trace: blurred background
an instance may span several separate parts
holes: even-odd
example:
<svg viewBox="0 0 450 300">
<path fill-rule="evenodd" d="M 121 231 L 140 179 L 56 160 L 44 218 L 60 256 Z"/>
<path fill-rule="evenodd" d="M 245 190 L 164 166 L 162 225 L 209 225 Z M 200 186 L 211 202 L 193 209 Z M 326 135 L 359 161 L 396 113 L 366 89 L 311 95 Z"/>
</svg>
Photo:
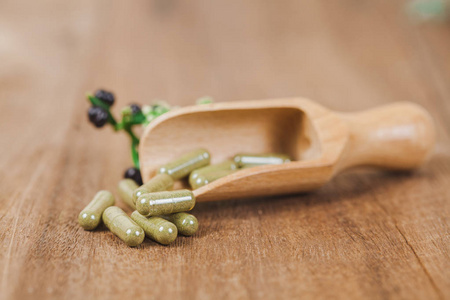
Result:
<svg viewBox="0 0 450 300">
<path fill-rule="evenodd" d="M 52 99 L 56 108 L 64 110 L 67 99 L 76 96 L 82 99 L 85 92 L 101 86 L 115 91 L 120 102 L 149 102 L 155 99 L 164 99 L 175 104 L 188 104 L 200 96 L 209 95 L 220 101 L 292 96 L 306 96 L 336 108 L 364 108 L 374 101 L 412 100 L 422 102 L 434 92 L 442 93 L 439 81 L 448 78 L 449 26 L 445 18 L 445 3 L 439 0 L 417 1 L 307 1 L 199 1 L 153 0 L 125 2 L 121 1 L 3 1 L 0 10 L 0 68 L 1 100 L 12 106 L 39 100 Z M 436 87 L 436 91 L 427 90 L 430 80 Z M 346 107 L 339 105 L 345 99 Z M 33 97 L 26 93 L 34 90 Z"/>
<path fill-rule="evenodd" d="M 341 292 L 341 299 L 378 295 L 380 299 L 389 298 L 386 293 L 426 299 L 444 298 L 439 290 L 449 286 L 445 263 L 447 229 L 441 209 L 447 202 L 449 171 L 450 93 L 450 35 L 449 2 L 442 0 L 317 0 L 313 1 L 207 0 L 141 0 L 129 1 L 95 0 L 57 1 L 0 0 L 0 204 L 0 242 L 1 293 L 23 299 L 23 295 L 73 295 L 86 289 L 98 296 L 114 296 L 117 289 L 126 295 L 138 283 L 124 277 L 132 264 L 119 267 L 121 261 L 145 262 L 148 271 L 155 268 L 166 276 L 153 275 L 152 280 L 163 287 L 154 292 L 162 298 L 168 290 L 161 278 L 177 278 L 177 295 L 191 294 L 214 295 L 225 282 L 229 285 L 219 294 L 226 298 L 229 289 L 238 298 L 258 295 L 289 298 L 308 290 L 313 294 Z M 356 111 L 396 101 L 412 101 L 425 107 L 435 117 L 438 133 L 437 156 L 424 172 L 414 177 L 345 177 L 317 195 L 286 199 L 278 207 L 269 201 L 217 204 L 200 207 L 196 213 L 203 226 L 197 239 L 182 240 L 172 248 L 157 247 L 149 242 L 131 256 L 105 231 L 89 237 L 76 224 L 75 215 L 99 189 L 115 190 L 124 170 L 131 165 L 128 136 L 114 133 L 109 127 L 97 131 L 87 120 L 88 103 L 84 95 L 98 88 L 114 91 L 117 101 L 112 110 L 118 115 L 122 106 L 132 103 L 148 104 L 162 99 L 173 105 L 193 105 L 198 97 L 211 96 L 215 102 L 300 96 L 310 98 L 336 111 Z M 411 241 L 418 241 L 417 251 L 413 253 L 391 216 Z M 305 246 L 305 254 L 288 266 L 285 262 L 300 255 L 297 247 L 301 241 Z M 248 271 L 233 261 L 236 253 L 242 254 L 241 261 L 255 269 Z M 372 239 L 377 228 L 381 228 L 376 241 L 384 246 L 373 251 Z M 201 253 L 220 256 L 219 262 L 205 260 Z M 415 256 L 423 258 L 429 271 L 423 272 Z M 278 223 L 287 220 L 297 227 L 284 226 L 272 222 L 274 214 Z M 421 220 L 414 223 L 416 207 L 421 207 Z M 103 279 L 110 285 L 98 284 L 85 278 Z M 102 255 L 94 256 L 93 244 L 99 245 Z M 265 230 L 258 231 L 261 220 L 265 220 Z M 356 287 L 341 288 L 347 283 L 354 283 Z M 229 243 L 236 247 L 212 247 Z M 140 276 L 152 276 L 142 268 Z M 370 195 L 378 195 L 379 206 Z M 266 236 L 277 237 L 273 244 Z M 387 217 L 383 206 L 393 214 Z M 341 241 L 348 243 L 336 250 Z M 221 268 L 217 273 L 204 272 Z M 342 270 L 337 281 L 336 270 Z M 162 263 L 173 267 L 164 269 Z M 335 218 L 327 217 L 335 211 Z"/>
<path fill-rule="evenodd" d="M 85 93 L 101 87 L 115 92 L 118 102 L 115 106 L 116 113 L 122 106 L 131 102 L 147 104 L 161 98 L 173 105 L 191 105 L 198 98 L 206 95 L 221 101 L 297 96 L 309 97 L 333 109 L 353 111 L 389 102 L 407 100 L 424 105 L 436 115 L 438 123 L 440 112 L 450 110 L 449 94 L 450 64 L 450 27 L 448 19 L 448 2 L 440 0 L 390 1 L 213 1 L 142 0 L 132 1 L 4 1 L 0 2 L 0 71 L 1 131 L 12 125 L 17 127 L 14 132 L 29 132 L 29 123 L 38 118 L 44 129 L 56 124 L 51 131 L 41 130 L 43 137 L 53 136 L 64 125 L 84 123 L 88 104 L 84 100 Z M 2 144 L 15 143 L 15 135 L 3 133 Z"/>
</svg>

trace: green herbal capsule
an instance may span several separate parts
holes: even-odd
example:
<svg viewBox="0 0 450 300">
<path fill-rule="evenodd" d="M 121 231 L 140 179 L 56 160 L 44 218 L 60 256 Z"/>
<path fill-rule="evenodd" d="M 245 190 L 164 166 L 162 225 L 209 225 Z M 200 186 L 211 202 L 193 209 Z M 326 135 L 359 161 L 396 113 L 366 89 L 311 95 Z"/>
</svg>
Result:
<svg viewBox="0 0 450 300">
<path fill-rule="evenodd" d="M 143 229 L 132 220 L 123 210 L 115 206 L 113 206 L 106 209 L 103 214 L 103 221 L 109 230 L 112 232 L 128 245 L 132 247 L 140 245 L 144 241 L 145 235 Z"/>
<path fill-rule="evenodd" d="M 172 223 L 162 218 L 158 217 L 152 217 L 148 218 L 141 215 L 138 211 L 134 211 L 131 215 L 131 217 L 138 225 L 142 227 L 147 237 L 163 245 L 167 245 L 173 242 L 176 238 L 178 234 L 177 227 Z"/>
<path fill-rule="evenodd" d="M 209 183 L 238 171 L 239 170 L 215 170 L 217 171 L 212 171 L 208 173 L 204 173 L 196 176 L 195 179 L 191 179 L 191 177 L 190 176 L 189 182 L 192 189 L 196 189 Z"/>
<path fill-rule="evenodd" d="M 259 154 L 255 154 L 241 153 L 243 154 L 238 154 L 234 156 L 234 160 L 238 167 L 243 168 L 258 166 L 262 165 L 281 164 L 286 163 L 291 161 L 291 159 L 288 155 L 276 153 Z"/>
<path fill-rule="evenodd" d="M 114 205 L 115 201 L 114 196 L 108 191 L 103 191 L 99 191 L 95 196 L 91 202 L 80 212 L 78 219 L 79 224 L 86 230 L 92 230 L 96 228 L 99 224 L 101 220 L 103 212 L 110 206 Z"/>
<path fill-rule="evenodd" d="M 190 190 L 177 190 L 168 192 L 168 191 L 145 194 L 138 198 L 136 205 L 137 211 L 142 215 L 147 216 L 155 216 L 164 215 L 191 210 L 195 205 L 195 198 L 193 194 Z"/>
<path fill-rule="evenodd" d="M 183 212 L 179 212 L 181 213 L 176 213 L 171 215 L 165 216 L 165 218 L 174 224 L 177 228 L 179 233 L 185 236 L 190 236 L 194 235 L 197 231 L 199 226 L 197 218 L 194 215 Z"/>
<path fill-rule="evenodd" d="M 138 187 L 134 180 L 130 179 L 124 179 L 119 182 L 118 187 L 118 192 L 122 200 L 130 207 L 134 209 L 136 209 L 135 204 L 133 200 L 133 194 L 134 192 Z"/>
<path fill-rule="evenodd" d="M 164 173 L 169 175 L 175 180 L 177 180 L 187 176 L 193 171 L 197 169 L 205 166 L 210 163 L 210 155 L 208 151 L 204 149 L 197 149 L 186 154 L 173 161 L 170 162 L 164 165 L 159 168 L 158 173 Z"/>
<path fill-rule="evenodd" d="M 233 170 L 237 170 L 237 165 L 232 160 L 228 160 L 218 164 L 211 165 L 195 170 L 190 174 L 189 178 L 189 182 L 192 188 L 195 189 L 202 186 L 207 184 L 215 180 L 228 175 L 232 173 Z"/>
<path fill-rule="evenodd" d="M 192 171 L 189 177 L 189 182 L 190 182 L 196 179 L 199 175 L 209 173 L 214 171 L 223 170 L 234 170 L 239 169 L 233 160 L 228 160 L 218 164 L 210 165 Z"/>
<path fill-rule="evenodd" d="M 146 183 L 140 187 L 136 189 L 133 193 L 133 197 L 132 199 L 134 204 L 135 204 L 137 199 L 144 194 L 173 189 L 174 181 L 170 175 L 166 174 L 157 174 L 156 176 L 151 179 Z"/>
</svg>

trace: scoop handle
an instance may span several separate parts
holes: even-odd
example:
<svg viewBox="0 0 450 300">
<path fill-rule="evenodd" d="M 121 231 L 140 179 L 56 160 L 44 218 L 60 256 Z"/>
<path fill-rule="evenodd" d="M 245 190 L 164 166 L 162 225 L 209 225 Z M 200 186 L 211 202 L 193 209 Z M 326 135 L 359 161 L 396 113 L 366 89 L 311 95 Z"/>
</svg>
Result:
<svg viewBox="0 0 450 300">
<path fill-rule="evenodd" d="M 433 121 L 428 112 L 419 105 L 407 102 L 400 102 L 357 113 L 346 114 L 344 113 L 340 114 L 344 121 L 347 122 L 349 131 L 349 140 L 338 165 L 338 171 L 349 168 L 359 166 L 373 166 L 387 169 L 400 170 L 407 170 L 415 168 L 421 165 L 427 158 L 433 150 L 435 142 L 435 131 Z"/>
</svg>

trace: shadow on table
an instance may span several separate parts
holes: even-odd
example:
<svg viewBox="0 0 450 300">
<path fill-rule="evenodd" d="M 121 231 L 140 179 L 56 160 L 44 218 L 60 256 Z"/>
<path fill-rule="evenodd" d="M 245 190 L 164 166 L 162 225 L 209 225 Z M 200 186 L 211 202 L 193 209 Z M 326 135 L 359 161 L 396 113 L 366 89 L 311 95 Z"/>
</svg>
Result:
<svg viewBox="0 0 450 300">
<path fill-rule="evenodd" d="M 367 195 L 376 195 L 389 188 L 397 186 L 406 182 L 422 180 L 425 178 L 432 180 L 433 174 L 433 169 L 440 164 L 434 159 L 423 168 L 413 171 L 409 171 L 383 172 L 371 170 L 358 170 L 341 174 L 319 189 L 308 193 L 260 198 L 227 200 L 215 202 L 198 203 L 192 213 L 199 218 L 218 218 L 222 215 L 233 215 L 234 219 L 246 218 L 252 212 L 260 214 L 268 214 L 273 215 L 282 214 L 283 212 L 317 206 L 323 206 L 351 199 L 356 199 L 359 201 L 369 201 L 372 199 Z"/>
</svg>

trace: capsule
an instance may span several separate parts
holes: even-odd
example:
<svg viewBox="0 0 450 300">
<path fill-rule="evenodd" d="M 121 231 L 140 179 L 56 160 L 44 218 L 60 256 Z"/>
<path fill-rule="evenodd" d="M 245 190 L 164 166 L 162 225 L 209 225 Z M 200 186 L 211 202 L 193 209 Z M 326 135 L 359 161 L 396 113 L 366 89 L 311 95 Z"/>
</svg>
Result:
<svg viewBox="0 0 450 300">
<path fill-rule="evenodd" d="M 207 173 L 203 173 L 199 175 L 197 174 L 196 178 L 192 180 L 190 176 L 189 182 L 192 189 L 196 189 L 218 179 L 226 176 L 236 172 L 237 170 L 218 170 Z"/>
<path fill-rule="evenodd" d="M 174 224 L 178 230 L 178 234 L 179 233 L 185 236 L 190 236 L 194 235 L 197 231 L 199 226 L 197 218 L 194 215 L 183 212 L 179 212 L 181 213 L 177 213 L 163 217 L 165 218 Z"/>
<path fill-rule="evenodd" d="M 172 243 L 176 238 L 178 234 L 177 227 L 172 223 L 162 218 L 158 217 L 152 217 L 148 218 L 141 215 L 138 211 L 134 211 L 131 215 L 131 217 L 138 225 L 142 227 L 144 231 L 146 236 L 155 241 L 161 244 L 166 245 Z"/>
<path fill-rule="evenodd" d="M 96 228 L 99 224 L 101 220 L 102 215 L 106 208 L 115 204 L 115 200 L 113 195 L 108 191 L 104 190 L 98 192 L 93 199 L 80 213 L 78 219 L 79 224 L 86 230 L 92 230 Z"/>
<path fill-rule="evenodd" d="M 278 153 L 256 154 L 242 153 L 234 156 L 234 161 L 237 165 L 237 166 L 241 168 L 245 168 L 263 165 L 280 164 L 286 163 L 291 161 L 291 158 L 287 155 Z"/>
<path fill-rule="evenodd" d="M 129 246 L 132 247 L 140 245 L 144 241 L 145 235 L 143 229 L 138 225 L 120 208 L 115 206 L 110 206 L 112 207 L 107 208 L 103 214 L 103 221 L 109 230 L 117 236 Z"/>
<path fill-rule="evenodd" d="M 174 184 L 174 181 L 170 175 L 166 174 L 157 174 L 156 176 L 151 179 L 146 183 L 134 191 L 132 200 L 135 205 L 137 199 L 144 194 L 161 191 L 164 191 L 172 189 Z"/>
<path fill-rule="evenodd" d="M 158 173 L 162 174 L 163 173 L 170 175 L 174 180 L 177 180 L 187 176 L 193 171 L 209 164 L 210 162 L 210 155 L 208 151 L 204 149 L 197 149 L 186 154 L 173 161 L 170 162 L 162 166 L 158 169 Z"/>
<path fill-rule="evenodd" d="M 190 182 L 196 179 L 199 175 L 209 173 L 214 171 L 223 170 L 234 170 L 239 169 L 233 160 L 228 160 L 218 164 L 210 165 L 197 169 L 191 172 L 189 178 L 189 182 Z"/>
<path fill-rule="evenodd" d="M 208 166 L 192 171 L 189 177 L 189 182 L 192 188 L 195 189 L 207 184 L 215 180 L 230 174 L 234 172 L 229 172 L 238 169 L 237 165 L 232 160 L 228 160 L 221 163 Z M 224 171 L 230 171 L 228 172 L 222 172 Z"/>
<path fill-rule="evenodd" d="M 134 180 L 130 179 L 124 179 L 119 182 L 118 187 L 118 192 L 121 198 L 127 205 L 133 209 L 136 209 L 135 204 L 133 200 L 133 193 L 138 187 Z"/>
<path fill-rule="evenodd" d="M 149 217 L 150 216 L 156 216 L 170 214 L 180 212 L 188 211 L 192 209 L 195 205 L 195 198 L 193 194 L 190 190 L 177 190 L 168 192 L 168 191 L 145 194 L 138 198 L 136 205 L 137 210 L 141 215 Z"/>
</svg>

